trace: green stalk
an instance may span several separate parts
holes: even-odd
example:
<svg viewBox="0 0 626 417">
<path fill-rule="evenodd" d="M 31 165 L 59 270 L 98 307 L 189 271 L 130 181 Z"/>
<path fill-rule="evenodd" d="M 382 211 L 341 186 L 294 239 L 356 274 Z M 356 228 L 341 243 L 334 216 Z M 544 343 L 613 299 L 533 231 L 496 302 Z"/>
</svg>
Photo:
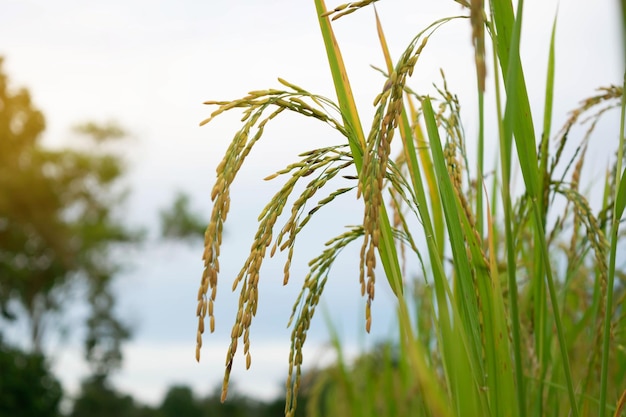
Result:
<svg viewBox="0 0 626 417">
<path fill-rule="evenodd" d="M 476 229 L 479 235 L 482 236 L 484 229 L 483 224 L 484 220 L 483 195 L 483 190 L 482 190 L 484 178 L 484 93 L 478 89 L 478 103 L 479 121 L 477 161 L 477 169 L 476 204 Z"/>
<path fill-rule="evenodd" d="M 480 362 L 481 340 L 478 331 L 478 312 L 473 292 L 466 281 L 471 278 L 471 268 L 463 245 L 462 230 L 459 220 L 459 213 L 454 211 L 458 206 L 445 164 L 430 102 L 426 101 L 422 106 L 429 133 L 429 141 L 434 164 L 424 166 L 425 171 L 436 169 L 430 173 L 433 183 L 429 182 L 436 195 L 431 194 L 432 201 L 446 201 L 444 208 L 446 215 L 448 228 L 456 251 L 455 258 L 465 257 L 465 262 L 458 261 L 466 266 L 465 272 L 457 272 L 457 276 L 462 277 L 464 289 L 460 298 L 465 301 L 460 305 L 467 308 L 475 307 L 475 311 L 461 314 L 454 308 L 454 322 L 459 324 L 452 330 L 449 323 L 446 293 L 452 295 L 447 287 L 447 280 L 442 263 L 442 256 L 437 244 L 428 208 L 426 194 L 417 160 L 415 142 L 406 111 L 403 107 L 400 118 L 399 127 L 404 146 L 405 155 L 417 201 L 417 205 L 425 232 L 433 271 L 439 310 L 439 322 L 441 329 L 440 345 L 443 351 L 445 369 L 452 395 L 458 413 L 474 410 L 483 410 L 489 405 L 478 387 L 484 386 L 483 377 L 484 373 Z M 389 74 L 393 69 L 384 34 L 377 15 L 376 17 L 379 37 Z M 454 347 L 449 341 L 459 339 L 463 341 L 462 348 Z M 423 375 L 419 378 L 422 384 L 427 383 Z M 474 330 L 471 335 L 465 333 L 468 328 Z M 468 385 L 475 386 L 476 390 L 467 390 Z M 468 349 L 468 338 L 472 348 Z M 420 351 L 420 359 L 425 355 Z M 467 233 L 472 239 L 474 234 Z"/>
<path fill-rule="evenodd" d="M 324 0 L 315 0 L 316 9 L 332 76 L 342 116 L 348 132 L 352 132 L 356 137 L 349 139 L 349 144 L 359 176 L 361 175 L 362 161 L 362 153 L 365 148 L 365 138 L 345 67 L 342 56 L 328 17 L 321 17 L 326 11 Z M 393 237 L 392 230 L 385 206 L 381 203 L 380 212 L 380 243 L 378 249 L 385 273 L 391 288 L 398 298 L 402 297 L 402 274 Z"/>
<path fill-rule="evenodd" d="M 513 238 L 513 232 L 511 227 L 513 219 L 510 189 L 511 157 L 511 134 L 510 127 L 507 131 L 502 114 L 502 110 L 498 58 L 498 38 L 495 34 L 495 27 L 491 26 L 491 30 L 494 47 L 494 81 L 496 93 L 496 106 L 498 117 L 499 138 L 501 138 L 500 151 L 502 183 L 502 193 L 503 207 L 505 219 L 504 224 L 508 282 L 511 316 L 510 320 L 512 332 L 518 411 L 520 417 L 526 417 L 525 387 L 522 367 L 520 318 L 518 300 L 519 300 L 516 276 L 515 244 Z M 492 21 L 496 18 L 492 7 Z"/>
<path fill-rule="evenodd" d="M 537 156 L 535 150 L 535 139 L 529 102 L 519 55 L 523 4 L 523 0 L 518 1 L 517 18 L 513 18 L 511 1 L 498 0 L 493 3 L 500 18 L 495 19 L 499 37 L 509 41 L 506 45 L 510 47 L 507 51 L 500 41 L 498 47 L 503 70 L 507 95 L 507 104 L 505 114 L 505 125 L 509 125 L 514 135 L 518 158 L 527 192 L 530 197 L 534 215 L 535 233 L 539 235 L 538 243 L 541 247 L 541 261 L 545 267 L 546 279 L 554 317 L 560 352 L 572 414 L 577 417 L 578 413 L 567 350 L 561 320 L 561 315 L 549 261 L 549 257 L 542 218 L 543 209 L 541 205 Z M 511 34 L 511 23 L 514 29 Z"/>
<path fill-rule="evenodd" d="M 548 66 L 546 80 L 542 139 L 541 144 L 541 154 L 539 170 L 541 177 L 541 192 L 539 196 L 543 210 L 542 223 L 546 224 L 546 219 L 548 203 L 547 199 L 549 183 L 548 170 L 548 161 L 554 90 L 555 58 L 555 48 L 556 16 L 553 23 L 548 59 Z M 534 293 L 535 335 L 535 348 L 539 359 L 540 375 L 535 399 L 536 415 L 543 415 L 544 380 L 548 369 L 549 355 L 548 319 L 545 286 L 542 279 L 537 279 L 533 284 Z M 541 255 L 539 239 L 544 239 L 544 237 L 535 233 L 535 249 L 534 259 L 540 259 Z M 544 277 L 544 264 L 536 261 L 535 266 L 534 277 Z"/>
<path fill-rule="evenodd" d="M 462 327 L 461 336 L 468 339 L 469 352 L 459 352 L 459 348 L 453 351 L 457 354 L 457 365 L 463 368 L 454 370 L 458 381 L 466 381 L 460 391 L 454 392 L 462 405 L 463 413 L 471 414 L 470 410 L 478 406 L 477 401 L 483 401 L 484 396 L 479 387 L 485 384 L 482 360 L 482 343 L 477 294 L 481 291 L 475 287 L 474 276 L 480 286 L 490 279 L 483 272 L 487 266 L 481 265 L 482 257 L 470 225 L 461 209 L 447 169 L 436 122 L 430 100 L 427 96 L 422 103 L 422 107 L 435 169 L 444 211 L 454 262 L 455 276 L 457 280 L 459 293 L 454 296 L 461 300 L 459 313 Z M 487 336 L 485 338 L 486 342 L 493 346 L 494 337 L 490 337 L 492 328 L 489 298 L 485 293 L 484 319 Z M 494 398 L 495 408 L 497 411 L 500 388 L 493 383 L 491 394 Z M 497 351 L 487 351 L 488 359 L 494 370 Z M 467 390 L 467 382 L 476 385 L 476 390 Z M 473 258 L 470 262 L 466 245 L 466 238 Z M 496 378 L 493 372 L 489 378 Z"/>
<path fill-rule="evenodd" d="M 510 145 L 507 153 L 507 145 L 503 143 L 500 147 L 501 152 L 502 170 L 502 191 L 505 222 L 504 226 L 505 234 L 508 284 L 510 297 L 511 319 L 515 363 L 517 392 L 520 417 L 526 417 L 525 388 L 521 352 L 522 348 L 521 337 L 519 305 L 518 303 L 519 299 L 516 275 L 516 252 L 511 225 L 513 224 L 513 211 L 511 202 L 510 185 L 510 168 L 511 158 Z M 501 125 L 501 136 L 506 143 L 507 137 L 510 139 L 510 131 L 508 135 L 504 132 L 505 128 Z"/>
<path fill-rule="evenodd" d="M 343 355 L 343 350 L 340 337 L 337 331 L 333 325 L 332 320 L 327 310 L 325 308 L 323 312 L 325 322 L 329 333 L 331 344 L 337 356 L 336 363 L 339 384 L 341 388 L 343 388 L 346 397 L 352 411 L 358 410 L 356 417 L 361 416 L 363 408 L 363 402 L 359 395 L 357 394 L 355 386 L 350 377 L 349 367 Z"/>
<path fill-rule="evenodd" d="M 449 294 L 451 299 L 451 292 L 447 280 L 442 258 L 437 244 L 435 232 L 428 208 L 425 189 L 417 160 L 416 150 L 411 139 L 403 135 L 403 149 L 408 161 L 412 184 L 414 189 L 418 204 L 417 206 L 423 226 L 433 274 L 433 279 L 435 286 L 435 294 L 437 299 L 438 315 L 437 321 L 441 330 L 441 336 L 443 340 L 454 340 L 451 324 L 450 312 L 448 310 L 448 299 L 445 294 Z M 443 343 L 441 339 L 439 342 L 442 349 L 444 365 L 446 370 L 446 376 L 450 379 L 450 366 L 453 362 L 451 356 L 452 347 L 449 344 Z M 405 113 L 401 122 L 409 132 L 410 130 L 408 119 Z"/>
<path fill-rule="evenodd" d="M 621 175 L 624 146 L 624 130 L 626 114 L 626 99 L 622 93 L 620 126 L 619 135 L 619 144 L 616 165 L 614 212 L 611 227 L 611 234 L 607 291 L 606 311 L 605 311 L 602 348 L 601 385 L 600 396 L 600 405 L 599 416 L 604 417 L 606 408 L 609 354 L 610 335 L 613 305 L 613 288 L 614 286 L 618 236 L 620 220 L 624 211 L 626 204 L 626 168 Z M 625 71 L 623 87 L 626 88 L 626 73 Z"/>
<path fill-rule="evenodd" d="M 428 366 L 424 358 L 427 357 L 420 343 L 416 342 L 411 325 L 409 312 L 404 298 L 398 298 L 398 315 L 401 334 L 400 333 L 401 344 L 408 355 L 408 361 L 411 365 L 411 369 L 416 373 L 422 389 L 425 395 L 424 401 L 433 415 L 445 417 L 452 417 L 453 415 L 449 408 L 450 404 L 446 401 L 439 384 L 434 376 L 429 370 Z"/>
<path fill-rule="evenodd" d="M 459 380 L 459 376 L 469 376 L 460 369 L 465 369 L 468 359 L 459 356 L 459 351 L 467 353 L 467 343 L 463 327 L 453 303 L 453 311 L 454 321 L 460 324 L 452 330 L 450 313 L 448 309 L 448 299 L 452 300 L 452 293 L 449 288 L 446 274 L 442 261 L 443 248 L 438 246 L 439 239 L 432 222 L 427 203 L 427 196 L 417 158 L 417 152 L 406 110 L 402 109 L 399 125 L 405 155 L 417 201 L 417 206 L 424 229 L 433 274 L 439 315 L 437 321 L 440 327 L 440 333 L 439 344 L 442 350 L 443 363 L 450 393 L 459 413 L 466 408 L 466 403 L 462 402 L 461 390 L 469 384 L 477 384 L 476 380 L 472 381 L 471 376 L 479 373 L 470 373 L 470 379 L 463 382 Z M 406 346 L 412 358 L 413 368 L 423 386 L 430 386 L 431 372 L 425 373 L 422 369 L 424 362 L 422 358 L 426 356 L 421 347 L 414 342 Z M 383 52 L 390 74 L 392 70 L 391 61 L 382 28 L 377 17 L 377 26 Z M 440 189 L 436 184 L 435 175 L 432 164 L 425 164 L 424 169 L 433 182 L 431 191 Z M 402 331 L 408 332 L 411 328 L 404 328 L 411 323 L 403 319 L 403 300 L 399 299 L 401 303 L 400 315 Z M 458 340 L 460 336 L 463 348 L 455 348 L 449 341 Z M 439 401 L 428 398 L 427 402 L 434 411 Z M 436 193 L 431 195 L 434 211 L 436 202 L 440 201 L 440 196 Z M 422 157 L 430 161 L 430 156 L 426 152 Z M 440 217 L 441 225 L 443 230 L 443 219 Z"/>
<path fill-rule="evenodd" d="M 522 20 L 523 0 L 518 2 L 518 10 L 514 28 L 513 39 L 509 60 L 509 78 L 505 84 L 515 83 L 518 88 L 507 88 L 507 93 L 512 93 L 507 102 L 507 111 L 504 118 L 513 118 L 513 128 L 515 132 L 515 142 L 525 184 L 531 197 L 537 237 L 536 241 L 540 246 L 549 294 L 551 302 L 566 382 L 571 409 L 572 417 L 578 417 L 578 412 L 567 349 L 561 318 L 560 309 L 551 270 L 543 220 L 543 208 L 541 204 L 540 189 L 538 182 L 537 162 L 532 124 L 528 103 L 527 95 L 520 97 L 517 93 L 526 91 L 519 55 L 519 44 Z"/>
<path fill-rule="evenodd" d="M 427 96 L 422 102 L 422 106 L 431 150 L 444 211 L 454 261 L 454 265 L 459 282 L 460 296 L 463 300 L 461 304 L 464 310 L 462 316 L 465 320 L 465 324 L 469 329 L 474 348 L 472 353 L 476 358 L 480 357 L 479 351 L 481 351 L 478 319 L 479 315 L 472 280 L 472 270 L 465 245 L 465 240 L 463 234 L 463 227 L 460 221 L 459 206 L 445 162 L 437 125 L 430 100 Z"/>
</svg>

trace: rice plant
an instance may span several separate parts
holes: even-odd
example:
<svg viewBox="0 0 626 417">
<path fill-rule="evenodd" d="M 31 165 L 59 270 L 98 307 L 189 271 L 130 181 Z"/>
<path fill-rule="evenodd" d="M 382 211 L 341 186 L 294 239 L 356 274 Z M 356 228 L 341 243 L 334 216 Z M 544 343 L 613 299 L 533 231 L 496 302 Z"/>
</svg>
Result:
<svg viewBox="0 0 626 417">
<path fill-rule="evenodd" d="M 230 372 L 241 340 L 247 368 L 251 365 L 250 330 L 258 306 L 259 270 L 265 258 L 285 251 L 284 283 L 288 282 L 297 237 L 317 211 L 347 193 L 355 193 L 362 210 L 357 223 L 328 242 L 324 251 L 312 260 L 289 322 L 292 330 L 285 415 L 294 415 L 302 373 L 303 347 L 332 266 L 345 246 L 360 245 L 360 280 L 362 296 L 366 298 L 365 329 L 370 331 L 376 286 L 388 285 L 396 296 L 399 340 L 377 352 L 378 360 L 339 364 L 319 379 L 308 404 L 309 415 L 532 416 L 593 416 L 619 415 L 625 403 L 626 367 L 623 301 L 625 272 L 618 263 L 618 244 L 625 235 L 619 226 L 626 204 L 623 86 L 599 87 L 597 94 L 574 106 L 567 123 L 553 134 L 555 23 L 550 41 L 543 119 L 534 120 L 519 52 L 524 2 L 518 0 L 515 11 L 511 0 L 456 0 L 463 8 L 462 15 L 442 18 L 420 30 L 395 62 L 389 53 L 382 25 L 376 15 L 376 28 L 386 63 L 379 93 L 373 100 L 375 111 L 368 130 L 363 129 L 332 22 L 371 6 L 374 0 L 347 3 L 328 11 L 323 0 L 314 0 L 337 99 L 326 98 L 279 78 L 280 88 L 254 91 L 237 100 L 206 102 L 216 108 L 202 125 L 227 111 L 242 111 L 242 121 L 217 169 L 217 178 L 211 194 L 213 209 L 205 237 L 204 270 L 198 294 L 198 327 L 196 357 L 199 361 L 206 316 L 213 331 L 222 232 L 230 207 L 230 188 L 252 147 L 262 138 L 265 126 L 282 113 L 291 112 L 327 124 L 342 139 L 335 145 L 312 149 L 266 180 L 283 180 L 282 186 L 263 209 L 250 252 L 231 288 L 239 290 L 239 306 L 227 354 L 222 400 L 226 399 Z M 460 18 L 472 27 L 480 131 L 476 140 L 468 138 L 461 123 L 461 103 L 449 89 L 443 72 L 435 95 L 425 95 L 410 88 L 411 77 L 432 37 Z M 606 170 L 601 201 L 589 204 L 590 185 L 581 174 L 597 120 L 613 108 L 621 112 L 621 124 L 614 127 L 614 156 Z M 488 88 L 495 90 L 498 156 L 493 172 L 485 169 L 484 91 Z M 418 260 L 422 273 L 418 278 L 403 275 L 403 264 L 409 259 Z M 332 178 L 354 179 L 354 186 L 332 189 Z M 585 135 L 576 138 L 571 129 L 584 122 L 589 126 Z M 515 172 L 521 173 L 521 192 L 513 192 Z M 467 160 L 469 146 L 476 148 L 476 161 Z M 563 150 L 574 148 L 573 156 Z"/>
</svg>

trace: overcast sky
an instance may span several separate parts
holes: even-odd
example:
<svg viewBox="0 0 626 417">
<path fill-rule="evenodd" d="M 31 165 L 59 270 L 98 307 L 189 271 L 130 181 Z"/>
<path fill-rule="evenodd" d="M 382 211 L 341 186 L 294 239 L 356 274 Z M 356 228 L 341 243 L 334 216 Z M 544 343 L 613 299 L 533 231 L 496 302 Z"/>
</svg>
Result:
<svg viewBox="0 0 626 417">
<path fill-rule="evenodd" d="M 26 86 L 48 120 L 45 142 L 54 147 L 72 144 L 71 126 L 84 121 L 117 121 L 132 134 L 125 155 L 131 167 L 130 182 L 133 192 L 125 214 L 129 223 L 157 230 L 158 210 L 170 201 L 175 190 L 182 189 L 192 194 L 195 208 L 208 215 L 215 168 L 236 128 L 239 115 L 228 115 L 201 129 L 197 124 L 213 110 L 201 104 L 204 100 L 237 98 L 252 90 L 278 87 L 277 76 L 320 94 L 335 97 L 312 1 L 234 1 L 112 0 L 105 2 L 77 0 L 0 0 L 0 55 L 5 56 L 5 70 L 15 86 Z M 124 369 L 114 378 L 119 388 L 146 402 L 157 402 L 170 383 L 186 383 L 203 395 L 219 383 L 237 301 L 229 290 L 253 240 L 257 215 L 277 185 L 259 180 L 284 166 L 299 151 L 341 140 L 326 128 L 291 117 L 268 127 L 265 140 L 252 154 L 235 187 L 225 242 L 216 310 L 217 334 L 206 336 L 200 365 L 194 361 L 196 292 L 202 269 L 200 245 L 151 242 L 130 258 L 130 269 L 117 280 L 120 308 L 136 331 L 133 340 L 126 345 Z M 252 328 L 252 369 L 244 373 L 242 356 L 234 367 L 234 384 L 247 393 L 267 397 L 280 392 L 286 374 L 289 333 L 285 326 L 309 260 L 318 254 L 326 240 L 342 232 L 342 226 L 360 222 L 361 206 L 348 198 L 318 222 L 302 241 L 289 286 L 282 287 L 282 260 L 269 261 L 262 275 L 259 314 Z M 622 72 L 618 25 L 617 1 L 561 0 L 557 37 L 556 130 L 570 110 L 598 86 L 621 83 Z M 370 345 L 393 331 L 393 302 L 381 276 L 374 307 L 373 336 L 363 336 L 363 303 L 358 290 L 358 247 L 346 252 L 334 271 L 323 304 L 351 350 Z M 432 91 L 430 84 L 439 81 L 439 67 L 446 71 L 450 89 L 461 97 L 469 139 L 476 137 L 473 116 L 475 86 L 469 22 L 460 20 L 442 29 L 431 41 L 415 71 L 411 86 L 421 92 Z M 377 44 L 372 8 L 368 8 L 334 23 L 366 128 L 372 113 L 371 102 L 385 82 L 369 65 L 385 66 Z M 452 0 L 411 1 L 385 0 L 377 5 L 393 55 L 397 58 L 413 36 L 435 19 L 462 12 Z M 541 115 L 550 29 L 557 7 L 554 1 L 527 1 L 522 51 L 531 100 Z M 87 367 L 80 361 L 80 345 L 70 342 L 54 346 L 57 371 L 67 389 L 75 390 Z M 330 355 L 323 346 L 328 337 L 320 309 L 304 363 L 312 366 Z"/>
</svg>

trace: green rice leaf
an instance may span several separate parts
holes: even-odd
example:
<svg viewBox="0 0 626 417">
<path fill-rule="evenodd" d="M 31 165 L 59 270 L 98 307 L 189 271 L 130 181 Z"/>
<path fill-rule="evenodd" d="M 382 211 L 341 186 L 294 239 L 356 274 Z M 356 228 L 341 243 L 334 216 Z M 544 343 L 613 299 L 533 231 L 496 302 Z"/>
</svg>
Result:
<svg viewBox="0 0 626 417">
<path fill-rule="evenodd" d="M 350 133 L 349 142 L 355 164 L 360 176 L 363 162 L 362 155 L 365 148 L 365 138 L 353 95 L 351 89 L 349 79 L 338 44 L 331 26 L 329 18 L 324 15 L 327 11 L 323 0 L 315 0 L 316 9 L 332 76 L 339 104 L 344 121 Z M 382 204 L 379 211 L 380 219 L 380 230 L 381 236 L 379 248 L 379 254 L 389 283 L 396 296 L 400 297 L 403 291 L 401 270 L 386 208 Z"/>
</svg>

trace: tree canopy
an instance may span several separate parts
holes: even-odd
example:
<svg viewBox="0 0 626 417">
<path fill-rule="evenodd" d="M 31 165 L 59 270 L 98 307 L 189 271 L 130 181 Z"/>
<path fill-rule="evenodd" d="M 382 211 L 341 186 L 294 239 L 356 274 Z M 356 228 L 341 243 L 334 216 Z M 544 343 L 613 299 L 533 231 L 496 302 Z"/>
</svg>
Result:
<svg viewBox="0 0 626 417">
<path fill-rule="evenodd" d="M 70 295 L 84 294 L 90 311 L 86 321 L 86 355 L 95 373 L 104 374 L 119 365 L 121 360 L 120 342 L 129 336 L 128 328 L 113 313 L 114 300 L 110 283 L 121 266 L 111 251 L 119 245 L 137 243 L 141 237 L 141 232 L 126 225 L 118 210 L 126 195 L 122 182 L 126 167 L 120 156 L 106 151 L 102 144 L 108 138 L 119 138 L 125 134 L 122 129 L 116 126 L 87 123 L 77 129 L 89 142 L 89 150 L 65 149 L 51 149 L 42 144 L 42 137 L 46 124 L 42 112 L 36 108 L 27 89 L 12 89 L 0 59 L 0 307 L 4 318 L 10 320 L 22 319 L 28 323 L 30 344 L 33 352 L 42 352 L 43 339 L 55 313 L 61 313 L 69 306 Z"/>
<path fill-rule="evenodd" d="M 0 367 L 1 371 L 0 384 L 0 416 L 13 416 L 18 414 L 26 416 L 55 417 L 59 415 L 58 410 L 62 395 L 61 385 L 48 369 L 48 364 L 44 356 L 38 353 L 28 353 L 9 346 L 0 338 Z"/>
<path fill-rule="evenodd" d="M 170 207 L 160 210 L 161 230 L 161 236 L 166 239 L 183 240 L 192 241 L 203 238 L 207 223 L 200 214 L 193 212 L 190 206 L 191 204 L 189 195 L 181 191 L 179 191 Z"/>
</svg>

